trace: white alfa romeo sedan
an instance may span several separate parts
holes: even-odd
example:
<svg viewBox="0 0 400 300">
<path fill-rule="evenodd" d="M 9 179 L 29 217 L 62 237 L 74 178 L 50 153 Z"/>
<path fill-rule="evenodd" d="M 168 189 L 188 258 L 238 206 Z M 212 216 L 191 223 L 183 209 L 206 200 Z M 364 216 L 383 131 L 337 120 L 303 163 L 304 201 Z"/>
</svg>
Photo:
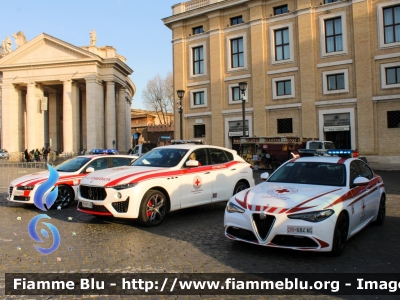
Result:
<svg viewBox="0 0 400 300">
<path fill-rule="evenodd" d="M 264 173 L 260 176 L 266 180 L 253 188 L 241 192 L 231 198 L 226 207 L 224 222 L 225 235 L 230 239 L 265 246 L 307 251 L 330 252 L 334 255 L 340 255 L 344 250 L 346 241 L 365 227 L 371 222 L 381 226 L 384 222 L 386 208 L 385 204 L 386 196 L 382 178 L 374 173 L 366 163 L 360 159 L 351 157 L 352 151 L 336 150 L 329 150 L 328 154 L 342 156 L 307 156 L 293 159 L 285 163 L 269 177 L 269 173 Z M 304 150 L 302 155 L 308 153 Z"/>
<path fill-rule="evenodd" d="M 58 196 L 53 206 L 57 208 L 66 208 L 75 200 L 77 200 L 77 189 L 81 179 L 91 172 L 107 168 L 121 166 L 125 166 L 130 164 L 132 160 L 132 157 L 128 155 L 115 155 L 111 156 L 107 155 L 84 155 L 75 157 L 64 162 L 55 167 L 55 170 L 59 173 L 59 178 L 55 185 L 58 186 Z M 10 182 L 8 200 L 14 202 L 28 204 L 34 204 L 34 196 L 39 186 L 49 179 L 49 171 L 42 171 L 20 177 Z"/>
<path fill-rule="evenodd" d="M 182 144 L 158 147 L 143 155 L 130 166 L 115 168 L 94 172 L 82 180 L 79 189 L 79 197 L 78 210 L 85 213 L 94 215 L 136 219 L 145 226 L 157 226 L 163 221 L 167 212 L 189 207 L 229 200 L 231 196 L 243 190 L 254 186 L 253 172 L 250 165 L 237 155 L 236 151 L 220 147 L 206 145 Z"/>
</svg>

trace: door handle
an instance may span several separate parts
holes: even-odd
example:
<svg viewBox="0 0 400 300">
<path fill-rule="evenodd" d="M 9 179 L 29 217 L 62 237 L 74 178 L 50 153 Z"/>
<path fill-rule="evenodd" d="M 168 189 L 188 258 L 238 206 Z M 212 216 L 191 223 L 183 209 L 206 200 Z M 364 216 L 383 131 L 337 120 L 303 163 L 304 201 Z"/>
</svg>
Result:
<svg viewBox="0 0 400 300">
<path fill-rule="evenodd" d="M 206 174 L 210 174 L 210 172 L 205 172 L 207 173 L 203 173 Z"/>
<path fill-rule="evenodd" d="M 237 168 L 233 168 L 232 170 L 231 168 L 231 171 L 235 171 L 236 169 Z"/>
</svg>

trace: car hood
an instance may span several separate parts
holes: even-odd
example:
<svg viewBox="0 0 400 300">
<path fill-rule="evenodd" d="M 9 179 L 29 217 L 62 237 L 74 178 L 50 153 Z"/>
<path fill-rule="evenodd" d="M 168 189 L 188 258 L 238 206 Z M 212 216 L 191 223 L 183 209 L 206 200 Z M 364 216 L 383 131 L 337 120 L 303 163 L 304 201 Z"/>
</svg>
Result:
<svg viewBox="0 0 400 300">
<path fill-rule="evenodd" d="M 119 185 L 130 183 L 137 182 L 150 178 L 154 178 L 156 176 L 168 176 L 170 168 L 145 167 L 131 166 L 127 166 L 121 167 L 112 168 L 96 171 L 86 176 L 81 182 L 82 185 L 109 187 Z"/>
<path fill-rule="evenodd" d="M 25 186 L 32 185 L 41 184 L 49 178 L 49 171 L 40 171 L 42 172 L 38 172 L 23 176 L 13 180 L 10 184 L 12 186 Z M 59 176 L 58 182 L 59 181 L 68 181 L 68 180 L 72 181 L 79 178 L 80 177 L 84 176 L 84 174 L 76 174 L 76 172 L 58 172 Z"/>
<path fill-rule="evenodd" d="M 244 208 L 253 211 L 262 211 L 272 213 L 292 213 L 305 211 L 309 209 L 323 209 L 329 207 L 340 199 L 344 192 L 344 187 L 310 185 L 283 183 L 272 183 L 264 182 L 251 189 L 245 190 L 234 196 L 236 202 Z"/>
</svg>

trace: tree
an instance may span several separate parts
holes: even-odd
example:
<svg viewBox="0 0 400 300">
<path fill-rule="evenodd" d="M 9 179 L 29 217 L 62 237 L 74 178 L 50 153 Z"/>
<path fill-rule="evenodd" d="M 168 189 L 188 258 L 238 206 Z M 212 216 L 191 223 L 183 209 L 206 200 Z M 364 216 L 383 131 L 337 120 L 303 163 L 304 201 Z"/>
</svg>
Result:
<svg viewBox="0 0 400 300">
<path fill-rule="evenodd" d="M 173 77 L 170 71 L 164 79 L 159 75 L 157 75 L 153 78 L 149 80 L 145 89 L 142 94 L 142 98 L 144 106 L 149 110 L 154 111 L 157 115 L 159 119 L 161 124 L 165 124 L 169 123 L 169 119 L 167 115 L 173 113 L 174 102 L 174 98 Z"/>
</svg>

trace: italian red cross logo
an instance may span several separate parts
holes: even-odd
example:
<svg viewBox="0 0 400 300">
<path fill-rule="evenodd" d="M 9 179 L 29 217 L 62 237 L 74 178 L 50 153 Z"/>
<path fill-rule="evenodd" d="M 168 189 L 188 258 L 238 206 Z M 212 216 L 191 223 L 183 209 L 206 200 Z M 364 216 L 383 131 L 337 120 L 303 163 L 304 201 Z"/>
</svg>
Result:
<svg viewBox="0 0 400 300">
<path fill-rule="evenodd" d="M 195 190 L 197 190 L 201 188 L 202 184 L 202 180 L 200 176 L 195 176 L 193 180 L 193 186 Z"/>
<path fill-rule="evenodd" d="M 276 190 L 277 193 L 282 194 L 280 193 L 291 192 L 289 190 L 284 188 L 285 189 Z"/>
</svg>

